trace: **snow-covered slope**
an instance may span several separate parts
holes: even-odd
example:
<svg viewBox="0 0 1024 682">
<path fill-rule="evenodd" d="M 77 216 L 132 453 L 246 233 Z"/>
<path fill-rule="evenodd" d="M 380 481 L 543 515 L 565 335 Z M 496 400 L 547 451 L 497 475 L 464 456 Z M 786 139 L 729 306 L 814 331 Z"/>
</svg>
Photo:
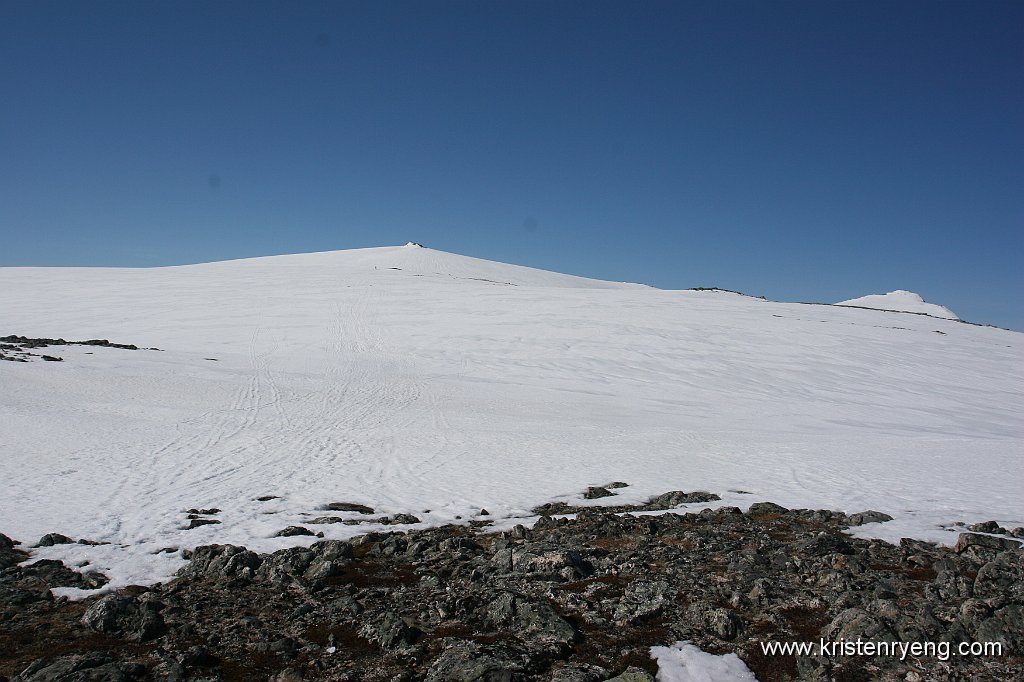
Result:
<svg viewBox="0 0 1024 682">
<path fill-rule="evenodd" d="M 946 307 L 936 304 L 926 302 L 919 294 L 904 290 L 897 290 L 884 294 L 869 295 L 840 302 L 835 305 L 862 307 L 897 312 L 908 312 L 920 314 L 925 314 L 935 317 L 958 320 L 958 316 Z"/>
<path fill-rule="evenodd" d="M 885 511 L 897 520 L 861 530 L 894 539 L 904 535 L 955 541 L 941 524 L 988 520 L 1024 526 L 1024 353 L 1021 334 L 910 314 L 904 320 L 876 310 L 768 302 L 721 292 L 669 291 L 583 279 L 411 247 L 393 247 L 150 269 L 0 268 L 0 334 L 110 340 L 162 351 L 69 346 L 47 349 L 65 362 L 0 363 L 0 532 L 32 543 L 48 531 L 110 543 L 102 546 L 64 545 L 36 550 L 36 555 L 89 563 L 122 584 L 168 577 L 182 562 L 178 554 L 157 551 L 225 541 L 264 551 L 309 540 L 271 537 L 279 530 L 324 515 L 327 502 L 370 504 L 382 514 L 408 512 L 431 524 L 471 518 L 483 507 L 501 524 L 555 498 L 577 501 L 585 486 L 625 480 L 616 502 L 638 501 L 669 490 L 711 489 L 733 505 L 769 500 L 790 506 Z M 215 508 L 220 524 L 185 530 L 188 508 Z M 375 527 L 334 524 L 310 527 L 340 539 Z"/>
</svg>

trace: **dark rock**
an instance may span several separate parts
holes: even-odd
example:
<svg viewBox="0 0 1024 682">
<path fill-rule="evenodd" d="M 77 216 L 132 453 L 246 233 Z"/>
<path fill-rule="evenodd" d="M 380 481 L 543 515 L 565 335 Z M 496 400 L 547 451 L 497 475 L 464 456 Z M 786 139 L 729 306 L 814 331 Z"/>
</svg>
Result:
<svg viewBox="0 0 1024 682">
<path fill-rule="evenodd" d="M 653 509 L 668 509 L 679 506 L 683 504 L 698 503 L 705 503 L 722 499 L 716 494 L 705 491 L 697 491 L 688 493 L 681 491 L 672 491 L 657 496 L 649 500 L 648 506 Z"/>
<path fill-rule="evenodd" d="M 968 526 L 968 530 L 980 533 L 1001 534 L 1005 534 L 1008 532 L 999 526 L 997 522 L 993 521 L 987 521 Z"/>
<path fill-rule="evenodd" d="M 348 521 L 342 517 L 330 516 L 326 516 L 322 517 L 318 517 L 308 521 L 309 525 L 322 525 L 340 523 L 348 523 Z"/>
<path fill-rule="evenodd" d="M 377 643 L 385 649 L 392 649 L 412 645 L 422 633 L 419 629 L 411 625 L 396 613 L 388 611 L 379 618 L 369 620 L 359 633 L 367 639 Z"/>
<path fill-rule="evenodd" d="M 122 663 L 114 662 L 108 654 L 97 653 L 93 654 L 64 656 L 54 659 L 39 659 L 14 678 L 11 682 L 127 682 L 142 678 L 145 674 L 145 668 L 138 664 Z"/>
<path fill-rule="evenodd" d="M 1024 653 L 1024 606 L 1013 604 L 998 610 L 992 616 L 981 623 L 976 630 L 975 639 L 980 642 L 1000 642 L 1003 647 L 1004 655 L 1014 655 L 1018 656 Z"/>
<path fill-rule="evenodd" d="M 390 518 L 387 522 L 391 525 L 406 525 L 417 524 L 421 522 L 419 518 L 410 514 L 400 513 Z"/>
<path fill-rule="evenodd" d="M 314 532 L 301 526 L 289 526 L 275 534 L 276 537 L 309 536 L 315 536 Z"/>
<path fill-rule="evenodd" d="M 0 642 L 23 642 L 36 651 L 51 644 L 55 653 L 91 651 L 106 641 L 113 655 L 145 661 L 150 678 L 194 682 L 231 679 L 290 679 L 383 680 L 557 680 L 561 682 L 595 682 L 638 665 L 654 670 L 648 647 L 685 639 L 712 653 L 738 652 L 760 679 L 977 679 L 1017 679 L 1019 660 L 1004 656 L 965 656 L 943 661 L 894 657 L 805 657 L 780 663 L 757 656 L 755 639 L 776 641 L 873 640 L 974 642 L 990 639 L 1018 648 L 1024 604 L 1024 551 L 965 542 L 963 552 L 921 541 L 903 540 L 897 545 L 842 534 L 857 517 L 821 509 L 741 514 L 736 508 L 633 516 L 636 506 L 581 509 L 573 519 L 547 517 L 533 527 L 493 533 L 462 525 L 369 533 L 347 542 L 329 539 L 260 556 L 240 547 L 211 545 L 181 552 L 190 562 L 171 583 L 123 589 L 92 605 L 52 598 L 49 585 L 58 580 L 81 586 L 86 578 L 55 560 L 0 569 Z M 32 660 L 15 645 L 2 672 L 25 668 Z M 143 619 L 147 613 L 158 615 L 169 634 L 155 639 Z M 0 538 L 0 555 L 25 556 Z M 110 657 L 111 674 L 123 674 L 122 663 Z M 90 616 L 89 629 L 77 623 L 85 606 Z M 976 534 L 985 543 L 1010 539 Z M 629 674 L 651 678 L 634 667 Z"/>
<path fill-rule="evenodd" d="M 622 673 L 614 677 L 607 680 L 607 682 L 654 682 L 655 678 L 651 674 L 644 670 L 634 666 L 630 666 Z"/>
<path fill-rule="evenodd" d="M 191 520 L 186 530 L 190 530 L 206 525 L 211 525 L 220 524 L 221 521 L 214 519 L 208 519 L 196 518 Z"/>
<path fill-rule="evenodd" d="M 180 662 L 187 667 L 202 667 L 206 668 L 217 667 L 220 663 L 220 658 L 210 653 L 206 648 L 199 646 L 191 646 L 181 658 Z"/>
<path fill-rule="evenodd" d="M 851 554 L 855 551 L 853 546 L 846 536 L 833 532 L 823 532 L 798 544 L 795 548 L 796 553 L 804 556 L 819 557 L 837 553 L 842 554 Z"/>
<path fill-rule="evenodd" d="M 995 599 L 1003 596 L 1020 604 L 1024 604 L 1024 551 L 1005 551 L 981 567 L 973 584 L 973 595 L 980 599 Z"/>
<path fill-rule="evenodd" d="M 1005 538 L 1000 538 L 972 533 L 961 533 L 954 548 L 957 553 L 961 554 L 973 548 L 978 548 L 998 552 L 1010 550 L 1018 550 L 1022 548 L 1022 543 L 1016 540 Z"/>
<path fill-rule="evenodd" d="M 496 655 L 477 644 L 461 640 L 449 640 L 441 654 L 435 659 L 428 670 L 425 678 L 425 682 L 511 682 L 516 674 L 523 670 L 522 664 Z"/>
<path fill-rule="evenodd" d="M 191 559 L 189 565 L 181 569 L 178 573 L 180 577 L 190 579 L 200 579 L 205 578 L 216 579 L 231 578 L 250 579 L 254 577 L 263 560 L 259 555 L 248 550 L 244 547 L 229 545 L 208 545 L 198 547 L 187 554 L 186 558 Z"/>
<path fill-rule="evenodd" d="M 337 540 L 325 540 L 314 543 L 309 549 L 318 557 L 327 560 L 334 560 L 351 559 L 354 555 L 352 545 L 348 542 Z"/>
<path fill-rule="evenodd" d="M 851 526 L 860 526 L 865 524 L 874 523 L 887 522 L 894 519 L 890 515 L 876 511 L 870 510 L 853 514 L 848 517 L 848 524 Z"/>
<path fill-rule="evenodd" d="M 353 512 L 364 514 L 372 514 L 376 511 L 371 507 L 359 504 L 343 502 L 333 502 L 324 506 L 324 509 L 330 511 Z"/>
<path fill-rule="evenodd" d="M 594 486 L 587 489 L 583 495 L 584 499 L 592 500 L 593 499 L 598 499 L 616 495 L 605 488 Z"/>
<path fill-rule="evenodd" d="M 603 682 L 609 678 L 609 671 L 605 668 L 589 664 L 578 664 L 569 663 L 558 668 L 552 673 L 551 682 Z"/>
<path fill-rule="evenodd" d="M 786 508 L 771 502 L 760 502 L 750 505 L 746 514 L 753 516 L 769 515 L 782 514 L 786 514 L 789 510 Z"/>
<path fill-rule="evenodd" d="M 49 533 L 42 537 L 37 544 L 41 547 L 52 546 L 62 544 L 75 544 L 74 540 L 64 535 L 57 533 Z"/>
</svg>

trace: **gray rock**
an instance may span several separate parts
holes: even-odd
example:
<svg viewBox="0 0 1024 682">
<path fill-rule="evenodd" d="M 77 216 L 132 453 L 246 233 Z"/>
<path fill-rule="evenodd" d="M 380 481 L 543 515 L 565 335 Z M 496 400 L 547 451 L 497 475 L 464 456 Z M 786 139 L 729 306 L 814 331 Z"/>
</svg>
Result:
<svg viewBox="0 0 1024 682">
<path fill-rule="evenodd" d="M 567 664 L 553 671 L 551 678 L 551 682 L 602 682 L 608 679 L 609 671 L 606 669 L 595 665 L 585 664 Z"/>
<path fill-rule="evenodd" d="M 999 526 L 997 522 L 989 520 L 991 521 L 981 522 L 968 526 L 968 530 L 981 533 L 1000 534 L 1005 534 L 1008 532 Z"/>
<path fill-rule="evenodd" d="M 655 678 L 643 669 L 631 666 L 621 674 L 607 680 L 607 682 L 654 682 Z"/>
<path fill-rule="evenodd" d="M 584 499 L 591 500 L 604 498 L 616 495 L 606 488 L 598 486 L 592 486 L 587 489 L 583 495 Z"/>
<path fill-rule="evenodd" d="M 989 535 L 983 535 L 972 533 L 961 533 L 955 546 L 954 549 L 958 554 L 962 554 L 973 548 L 998 552 L 1009 550 L 1020 550 L 1022 547 L 1022 543 L 1014 539 L 993 537 Z M 981 554 L 976 551 L 975 554 Z"/>
<path fill-rule="evenodd" d="M 615 609 L 613 616 L 614 621 L 621 624 L 636 624 L 660 614 L 670 597 L 671 591 L 667 581 L 635 581 L 629 585 Z"/>
<path fill-rule="evenodd" d="M 391 525 L 408 525 L 417 524 L 421 522 L 419 518 L 413 515 L 404 513 L 398 513 L 390 518 L 387 523 Z"/>
<path fill-rule="evenodd" d="M 40 547 L 44 547 L 62 544 L 73 544 L 76 542 L 69 537 L 58 533 L 50 533 L 45 535 L 39 540 L 38 545 Z"/>
<path fill-rule="evenodd" d="M 166 632 L 166 626 L 160 612 L 163 608 L 163 604 L 157 600 L 111 594 L 103 597 L 87 609 L 82 618 L 82 622 L 96 632 L 119 637 L 131 641 L 142 642 L 158 637 Z"/>
<path fill-rule="evenodd" d="M 822 532 L 813 538 L 799 543 L 795 546 L 795 550 L 800 556 L 815 557 L 821 557 L 835 553 L 847 555 L 853 554 L 855 550 L 851 542 L 844 535 L 834 532 Z"/>
<path fill-rule="evenodd" d="M 369 621 L 360 629 L 360 634 L 367 639 L 377 643 L 385 649 L 394 649 L 414 644 L 422 633 L 421 631 L 394 612 L 389 611 L 376 618 L 370 618 L 364 615 L 364 619 Z"/>
<path fill-rule="evenodd" d="M 1020 604 L 1024 604 L 1024 551 L 1006 551 L 1000 553 L 996 558 L 982 566 L 973 584 L 973 595 L 980 599 L 992 599 L 1003 596 Z"/>
<path fill-rule="evenodd" d="M 244 547 L 229 545 L 204 545 L 186 553 L 185 558 L 191 559 L 190 564 L 179 571 L 178 576 L 185 578 L 199 578 L 222 579 L 226 578 L 245 579 L 252 579 L 263 560 L 259 555 L 248 550 Z"/>
<path fill-rule="evenodd" d="M 848 522 L 850 526 L 859 526 L 871 523 L 889 522 L 894 518 L 887 514 L 877 511 L 870 510 L 853 514 L 848 517 Z"/>
<path fill-rule="evenodd" d="M 256 579 L 277 584 L 288 584 L 298 577 L 302 577 L 310 567 L 314 560 L 319 557 L 309 548 L 297 547 L 280 550 L 265 557 L 256 572 Z"/>
<path fill-rule="evenodd" d="M 821 636 L 830 641 L 835 641 L 841 639 L 847 640 L 894 641 L 898 639 L 889 624 L 859 608 L 849 608 L 839 613 L 821 632 Z"/>
<path fill-rule="evenodd" d="M 512 570 L 518 573 L 539 574 L 545 576 L 564 576 L 563 569 L 569 569 L 570 579 L 586 576 L 591 571 L 579 551 L 561 550 L 553 548 L 532 548 L 524 547 L 515 549 L 511 553 L 511 564 Z"/>
<path fill-rule="evenodd" d="M 425 682 L 511 682 L 514 675 L 522 670 L 522 666 L 484 651 L 480 645 L 460 640 L 449 640 L 444 650 L 435 660 L 428 670 L 425 678 Z"/>
<path fill-rule="evenodd" d="M 982 622 L 978 627 L 975 634 L 975 640 L 981 642 L 1000 642 L 1003 647 L 1003 655 L 1013 655 L 1018 656 L 1024 653 L 1024 607 L 1014 604 L 1003 608 L 995 612 L 993 616 Z"/>
<path fill-rule="evenodd" d="M 540 600 L 530 600 L 522 595 L 516 595 L 505 591 L 491 600 L 485 608 L 485 624 L 494 629 L 510 631 L 518 636 L 527 635 L 563 644 L 567 644 L 580 639 L 580 633 L 570 624 L 557 614 L 549 602 Z"/>
<path fill-rule="evenodd" d="M 345 559 L 352 559 L 354 555 L 352 545 L 347 542 L 339 540 L 322 540 L 311 545 L 309 549 L 315 553 L 320 558 L 335 561 Z"/>
<path fill-rule="evenodd" d="M 751 505 L 748 509 L 747 514 L 753 516 L 784 514 L 790 511 L 786 508 L 771 502 L 759 502 Z"/>
<path fill-rule="evenodd" d="M 702 503 L 720 500 L 722 498 L 716 494 L 705 491 L 697 491 L 688 493 L 681 491 L 670 491 L 650 499 L 647 504 L 651 509 L 669 509 L 683 504 L 698 503 Z"/>
</svg>

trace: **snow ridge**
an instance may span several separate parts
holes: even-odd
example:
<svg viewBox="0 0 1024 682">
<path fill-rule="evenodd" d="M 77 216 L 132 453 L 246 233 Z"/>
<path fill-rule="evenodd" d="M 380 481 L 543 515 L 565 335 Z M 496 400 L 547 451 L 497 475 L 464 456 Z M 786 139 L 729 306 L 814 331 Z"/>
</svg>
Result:
<svg viewBox="0 0 1024 682">
<path fill-rule="evenodd" d="M 926 302 L 919 294 L 904 290 L 896 290 L 883 295 L 879 294 L 869 295 L 836 303 L 835 305 L 870 308 L 895 312 L 907 312 L 932 316 L 947 319 L 960 320 L 958 316 L 949 309 L 940 305 Z"/>
</svg>

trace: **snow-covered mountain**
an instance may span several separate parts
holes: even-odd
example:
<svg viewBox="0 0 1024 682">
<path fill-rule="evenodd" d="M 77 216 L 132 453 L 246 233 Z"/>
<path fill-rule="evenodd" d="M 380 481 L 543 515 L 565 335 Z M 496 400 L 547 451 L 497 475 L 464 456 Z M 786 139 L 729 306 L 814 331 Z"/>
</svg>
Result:
<svg viewBox="0 0 1024 682">
<path fill-rule="evenodd" d="M 955 320 L 961 319 L 948 308 L 937 304 L 925 302 L 919 294 L 904 290 L 898 290 L 883 294 L 869 295 L 839 302 L 835 305 L 870 308 L 895 312 L 908 312 Z"/>
<path fill-rule="evenodd" d="M 380 514 L 410 513 L 431 524 L 470 519 L 485 507 L 500 525 L 528 515 L 536 504 L 559 499 L 577 501 L 586 486 L 625 480 L 616 503 L 636 502 L 669 490 L 711 490 L 738 507 L 765 499 L 789 506 L 886 511 L 896 520 L 858 531 L 892 539 L 905 535 L 955 542 L 942 525 L 991 519 L 1024 526 L 1024 336 L 944 319 L 855 308 L 770 302 L 718 291 L 672 291 L 586 279 L 408 246 L 262 258 L 153 269 L 67 268 L 0 268 L 0 333 L 79 340 L 99 338 L 161 351 L 78 346 L 49 347 L 64 362 L 0 362 L 0 481 L 0 532 L 32 543 L 49 531 L 112 544 L 41 547 L 35 555 L 82 562 L 115 577 L 114 585 L 166 578 L 183 562 L 177 553 L 158 550 L 222 542 L 265 551 L 310 540 L 273 537 L 278 530 L 322 516 L 327 503 L 343 501 L 373 506 Z M 218 508 L 217 524 L 186 530 L 192 509 Z M 310 526 L 339 539 L 376 528 L 338 524 Z"/>
</svg>

